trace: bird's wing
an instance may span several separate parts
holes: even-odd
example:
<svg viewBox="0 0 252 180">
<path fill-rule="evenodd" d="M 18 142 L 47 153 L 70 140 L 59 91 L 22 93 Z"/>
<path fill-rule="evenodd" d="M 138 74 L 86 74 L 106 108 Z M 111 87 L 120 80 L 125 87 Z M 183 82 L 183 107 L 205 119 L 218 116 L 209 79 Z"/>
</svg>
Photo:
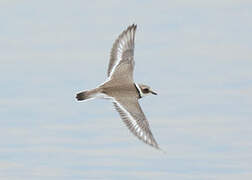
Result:
<svg viewBox="0 0 252 180">
<path fill-rule="evenodd" d="M 133 24 L 133 25 L 129 26 L 125 31 L 123 31 L 115 41 L 111 50 L 110 56 L 110 60 L 107 73 L 109 79 L 115 78 L 119 78 L 121 79 L 125 78 L 129 81 L 133 81 L 134 60 L 134 46 L 135 34 L 137 26 Z"/>
<path fill-rule="evenodd" d="M 119 113 L 122 119 L 127 126 L 134 135 L 144 142 L 158 149 L 159 149 L 159 147 L 152 134 L 150 129 L 149 124 L 139 104 L 137 99 L 134 97 L 130 97 L 122 96 L 124 97 L 119 97 L 114 99 L 114 104 L 115 108 Z"/>
</svg>

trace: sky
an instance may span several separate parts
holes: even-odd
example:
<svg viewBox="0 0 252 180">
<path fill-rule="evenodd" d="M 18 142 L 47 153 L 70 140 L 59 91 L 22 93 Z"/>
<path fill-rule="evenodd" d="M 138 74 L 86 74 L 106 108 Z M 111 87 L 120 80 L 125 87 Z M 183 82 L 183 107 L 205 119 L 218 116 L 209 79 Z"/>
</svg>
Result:
<svg viewBox="0 0 252 180">
<path fill-rule="evenodd" d="M 58 0 L 52 1 L 8 0 L 0 0 L 0 155 L 0 180 L 79 180 L 87 179 L 110 180 L 146 179 L 199 180 L 234 180 L 239 179 L 248 180 L 252 178 L 252 38 L 252 2 L 248 0 L 235 1 L 231 0 L 210 0 L 202 1 L 196 0 L 158 1 L 120 1 L 112 0 L 104 1 Z M 101 99 L 84 102 L 77 102 L 74 97 L 77 92 L 95 87 L 103 82 L 106 78 L 110 50 L 114 41 L 120 33 L 132 23 L 137 23 L 135 54 L 135 82 L 149 85 L 158 92 L 158 96 L 149 96 L 139 100 L 153 133 L 159 145 L 166 153 L 157 150 L 141 142 L 130 133 L 109 101 Z"/>
</svg>

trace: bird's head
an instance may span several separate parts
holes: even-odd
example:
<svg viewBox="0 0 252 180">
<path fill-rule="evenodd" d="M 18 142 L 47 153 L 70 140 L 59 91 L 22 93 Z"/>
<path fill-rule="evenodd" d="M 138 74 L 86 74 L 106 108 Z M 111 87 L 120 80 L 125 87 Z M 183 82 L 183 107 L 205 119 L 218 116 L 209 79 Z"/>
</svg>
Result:
<svg viewBox="0 0 252 180">
<path fill-rule="evenodd" d="M 152 90 L 149 86 L 141 84 L 138 84 L 139 89 L 141 97 L 143 97 L 147 95 L 152 94 L 157 95 L 157 93 Z"/>
</svg>

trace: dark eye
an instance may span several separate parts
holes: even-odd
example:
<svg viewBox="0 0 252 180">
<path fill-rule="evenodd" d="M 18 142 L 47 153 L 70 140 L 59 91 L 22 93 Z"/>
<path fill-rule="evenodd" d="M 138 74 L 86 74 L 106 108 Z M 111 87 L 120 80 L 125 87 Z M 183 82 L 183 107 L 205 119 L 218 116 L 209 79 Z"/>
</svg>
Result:
<svg viewBox="0 0 252 180">
<path fill-rule="evenodd" d="M 149 89 L 148 88 L 144 88 L 143 91 L 143 93 L 148 93 L 149 91 Z"/>
</svg>

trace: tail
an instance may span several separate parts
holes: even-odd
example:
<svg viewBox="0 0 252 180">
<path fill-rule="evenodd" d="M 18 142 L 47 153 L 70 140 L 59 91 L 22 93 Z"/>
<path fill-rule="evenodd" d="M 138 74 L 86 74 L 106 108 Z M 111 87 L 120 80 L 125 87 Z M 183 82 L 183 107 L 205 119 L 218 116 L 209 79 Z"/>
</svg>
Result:
<svg viewBox="0 0 252 180">
<path fill-rule="evenodd" d="M 85 91 L 81 92 L 76 95 L 76 99 L 79 101 L 85 100 L 96 97 L 97 92 L 98 93 L 97 89 L 92 89 L 94 90 Z"/>
</svg>

